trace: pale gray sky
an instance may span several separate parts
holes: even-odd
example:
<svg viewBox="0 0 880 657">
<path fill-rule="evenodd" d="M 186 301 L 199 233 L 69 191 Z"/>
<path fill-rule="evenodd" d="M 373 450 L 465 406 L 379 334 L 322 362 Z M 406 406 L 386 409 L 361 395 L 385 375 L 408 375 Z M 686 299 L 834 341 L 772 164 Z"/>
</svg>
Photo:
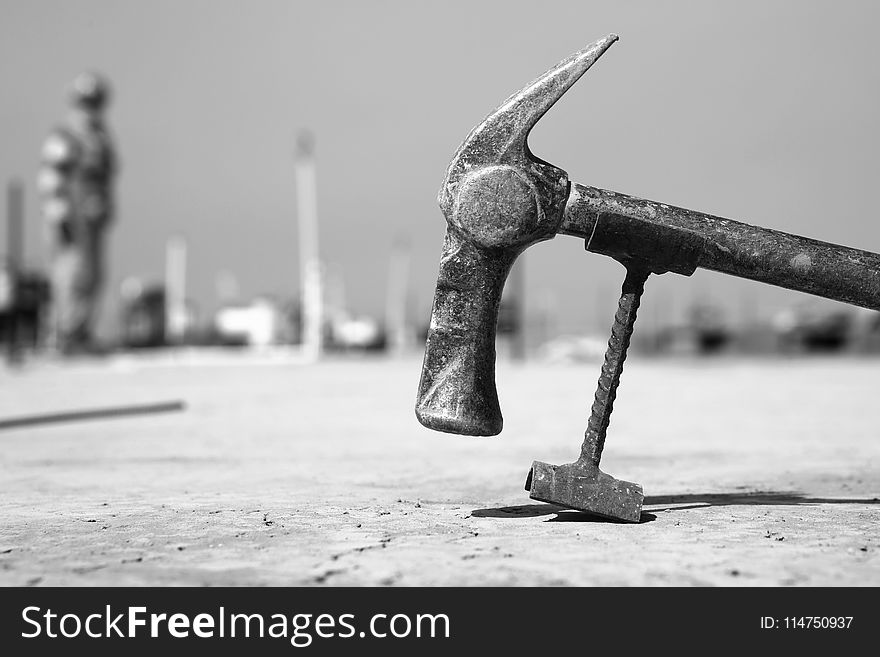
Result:
<svg viewBox="0 0 880 657">
<path fill-rule="evenodd" d="M 409 234 L 414 250 L 413 284 L 422 317 L 428 315 L 445 224 L 435 200 L 448 160 L 468 131 L 504 98 L 560 59 L 611 31 L 622 38 L 537 126 L 530 143 L 535 154 L 567 170 L 573 180 L 851 246 L 880 252 L 880 228 L 873 194 L 880 172 L 880 45 L 876 2 L 528 2 L 226 1 L 0 0 L 0 182 L 21 175 L 28 185 L 28 254 L 38 264 L 42 253 L 33 180 L 41 143 L 48 129 L 63 115 L 65 85 L 84 68 L 99 69 L 113 80 L 116 94 L 108 116 L 120 150 L 119 217 L 111 238 L 112 298 L 125 274 L 161 277 L 164 240 L 177 231 L 190 238 L 191 292 L 206 310 L 214 306 L 214 272 L 225 267 L 236 272 L 246 295 L 267 292 L 290 296 L 298 282 L 292 153 L 297 130 L 308 126 L 317 136 L 322 256 L 344 272 L 347 296 L 355 311 L 381 314 L 390 243 L 397 234 Z M 561 236 L 526 253 L 530 313 L 554 298 L 563 332 L 609 326 L 623 269 L 611 260 L 583 252 L 582 241 Z M 809 297 L 700 271 L 690 279 L 668 275 L 649 282 L 642 316 L 671 319 L 696 297 L 715 295 L 733 315 L 750 303 L 762 314 Z M 113 304 L 106 303 L 104 324 L 112 320 Z"/>
</svg>

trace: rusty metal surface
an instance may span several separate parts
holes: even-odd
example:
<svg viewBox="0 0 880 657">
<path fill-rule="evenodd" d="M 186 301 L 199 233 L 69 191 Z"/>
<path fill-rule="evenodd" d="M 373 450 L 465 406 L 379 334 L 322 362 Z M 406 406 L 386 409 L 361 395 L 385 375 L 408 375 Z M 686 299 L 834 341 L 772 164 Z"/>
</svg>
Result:
<svg viewBox="0 0 880 657">
<path fill-rule="evenodd" d="M 657 253 L 656 264 L 671 271 L 678 267 L 691 270 L 695 266 L 873 309 L 880 310 L 880 254 L 850 248 L 596 188 L 573 184 L 560 233 L 588 239 L 588 249 L 619 258 L 635 255 L 650 259 L 652 251 Z M 670 267 L 669 252 L 677 252 L 677 256 Z M 600 241 L 604 244 L 600 251 L 591 245 Z M 614 235 L 599 238 L 606 231 Z"/>
<path fill-rule="evenodd" d="M 562 467 L 534 462 L 526 487 L 534 498 L 631 521 L 637 520 L 643 494 L 639 485 L 614 479 L 598 470 L 599 460 L 644 280 L 649 273 L 673 272 L 689 276 L 699 267 L 880 310 L 880 255 L 805 238 L 570 182 L 566 172 L 533 156 L 526 142 L 530 130 L 545 113 L 618 38 L 612 34 L 571 56 L 510 97 L 471 132 L 458 149 L 449 166 L 437 199 L 448 223 L 416 406 L 417 419 L 428 428 L 467 435 L 496 435 L 503 427 L 494 378 L 495 330 L 502 289 L 513 262 L 530 245 L 560 233 L 584 238 L 587 250 L 614 257 L 629 267 L 580 460 Z"/>
<path fill-rule="evenodd" d="M 448 224 L 438 278 L 416 408 L 417 417 L 424 426 L 441 431 L 472 435 L 495 435 L 503 429 L 494 377 L 496 321 L 502 289 L 515 257 L 531 244 L 553 237 L 561 224 L 570 184 L 564 171 L 533 157 L 525 142 L 532 127 L 617 38 L 613 34 L 570 57 L 509 98 L 470 133 L 453 156 L 437 198 Z"/>
<path fill-rule="evenodd" d="M 574 463 L 558 466 L 537 462 L 533 463 L 526 485 L 532 499 L 561 505 L 610 518 L 633 522 L 639 521 L 644 496 L 640 485 L 619 480 L 600 471 L 599 466 L 612 411 L 646 280 L 651 272 L 639 262 L 628 262 L 617 313 L 616 312 L 579 460 Z"/>
<path fill-rule="evenodd" d="M 603 472 L 597 467 L 575 463 L 558 466 L 535 461 L 530 469 L 525 487 L 530 493 L 530 499 L 568 507 L 606 518 L 628 522 L 639 522 L 644 498 L 642 487 L 638 484 L 614 478 Z"/>
</svg>

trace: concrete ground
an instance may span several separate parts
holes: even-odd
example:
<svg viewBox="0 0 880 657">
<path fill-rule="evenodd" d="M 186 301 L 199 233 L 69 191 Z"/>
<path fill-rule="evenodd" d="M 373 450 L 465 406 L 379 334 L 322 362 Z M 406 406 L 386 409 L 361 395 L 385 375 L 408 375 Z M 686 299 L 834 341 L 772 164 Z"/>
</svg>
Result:
<svg viewBox="0 0 880 657">
<path fill-rule="evenodd" d="M 38 362 L 18 371 L 0 368 L 0 419 L 62 410 L 184 400 L 183 412 L 49 425 L 0 431 L 0 585 L 722 585 L 877 586 L 880 582 L 880 359 L 648 360 L 633 356 L 625 372 L 602 463 L 607 473 L 642 483 L 647 497 L 641 524 L 615 524 L 530 500 L 522 487 L 532 459 L 562 464 L 576 457 L 600 364 L 499 366 L 499 388 L 506 428 L 499 438 L 467 438 L 434 433 L 419 426 L 412 413 L 420 360 L 341 360 L 309 366 L 254 357 L 203 359 L 166 355 L 151 359 L 114 359 L 68 365 Z"/>
</svg>

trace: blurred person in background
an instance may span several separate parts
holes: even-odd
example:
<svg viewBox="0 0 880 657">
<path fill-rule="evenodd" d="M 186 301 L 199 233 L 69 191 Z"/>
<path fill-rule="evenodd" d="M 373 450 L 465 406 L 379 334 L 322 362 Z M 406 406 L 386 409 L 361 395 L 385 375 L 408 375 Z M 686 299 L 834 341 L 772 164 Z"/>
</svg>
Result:
<svg viewBox="0 0 880 657">
<path fill-rule="evenodd" d="M 104 277 L 104 243 L 106 231 L 113 218 L 112 182 L 117 169 L 116 155 L 104 121 L 104 112 L 109 100 L 109 83 L 102 77 L 93 73 L 83 73 L 75 79 L 71 88 L 70 111 L 64 123 L 52 130 L 43 147 L 37 186 L 40 194 L 49 255 L 52 308 L 49 331 L 51 344 L 63 354 L 94 352 L 97 348 L 93 335 L 95 315 Z"/>
</svg>

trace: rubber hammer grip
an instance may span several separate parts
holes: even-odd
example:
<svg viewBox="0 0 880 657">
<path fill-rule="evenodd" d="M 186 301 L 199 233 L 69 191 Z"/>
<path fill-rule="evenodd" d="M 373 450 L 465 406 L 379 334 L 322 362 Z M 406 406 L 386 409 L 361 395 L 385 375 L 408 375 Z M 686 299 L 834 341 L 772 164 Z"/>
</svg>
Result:
<svg viewBox="0 0 880 657">
<path fill-rule="evenodd" d="M 428 428 L 449 433 L 485 436 L 499 434 L 503 428 L 495 381 L 495 338 L 499 304 L 506 278 L 519 251 L 508 249 L 489 249 L 477 246 L 453 226 L 448 226 L 444 243 L 416 406 L 416 416 Z"/>
</svg>

